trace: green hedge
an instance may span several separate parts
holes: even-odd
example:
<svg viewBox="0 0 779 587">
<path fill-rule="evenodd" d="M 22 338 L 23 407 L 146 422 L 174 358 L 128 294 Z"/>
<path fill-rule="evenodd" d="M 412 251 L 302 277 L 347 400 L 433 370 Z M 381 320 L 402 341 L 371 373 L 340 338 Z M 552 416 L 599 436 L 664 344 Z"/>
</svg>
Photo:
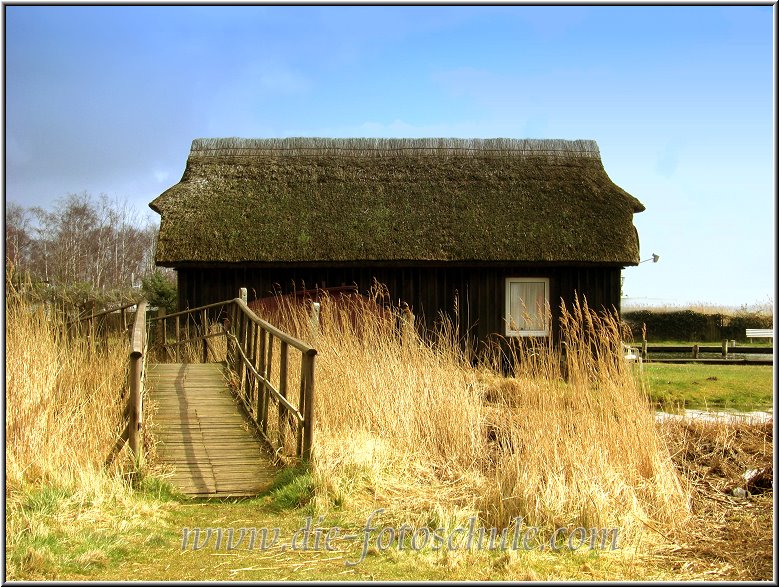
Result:
<svg viewBox="0 0 779 587">
<path fill-rule="evenodd" d="M 624 312 L 622 318 L 629 326 L 635 340 L 642 340 L 642 326 L 646 325 L 647 337 L 648 341 L 671 340 L 698 342 L 717 342 L 723 339 L 746 341 L 745 330 L 749 328 L 773 328 L 773 317 L 758 312 L 741 311 L 732 315 L 722 314 L 708 314 L 692 310 L 662 311 L 645 309 Z"/>
</svg>

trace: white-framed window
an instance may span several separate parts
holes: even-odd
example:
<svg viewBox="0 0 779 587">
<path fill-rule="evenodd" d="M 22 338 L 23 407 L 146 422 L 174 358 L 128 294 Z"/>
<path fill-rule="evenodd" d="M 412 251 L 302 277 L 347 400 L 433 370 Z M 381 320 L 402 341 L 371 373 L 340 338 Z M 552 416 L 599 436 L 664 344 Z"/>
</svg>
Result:
<svg viewBox="0 0 779 587">
<path fill-rule="evenodd" d="M 506 336 L 549 336 L 549 278 L 510 277 L 506 279 L 505 328 Z"/>
</svg>

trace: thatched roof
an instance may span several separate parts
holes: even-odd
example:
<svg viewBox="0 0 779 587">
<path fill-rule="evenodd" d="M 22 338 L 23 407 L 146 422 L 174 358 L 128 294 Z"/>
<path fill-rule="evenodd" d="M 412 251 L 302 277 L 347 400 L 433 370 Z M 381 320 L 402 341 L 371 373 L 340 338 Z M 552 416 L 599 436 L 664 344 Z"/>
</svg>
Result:
<svg viewBox="0 0 779 587">
<path fill-rule="evenodd" d="M 580 263 L 636 264 L 639 260 L 638 239 L 631 218 L 644 209 L 640 202 L 613 183 L 605 172 L 595 141 L 484 139 L 291 139 L 195 139 L 181 181 L 156 198 L 149 206 L 162 215 L 156 263 L 175 267 L 192 263 L 240 263 L 371 262 L 394 261 Z"/>
</svg>

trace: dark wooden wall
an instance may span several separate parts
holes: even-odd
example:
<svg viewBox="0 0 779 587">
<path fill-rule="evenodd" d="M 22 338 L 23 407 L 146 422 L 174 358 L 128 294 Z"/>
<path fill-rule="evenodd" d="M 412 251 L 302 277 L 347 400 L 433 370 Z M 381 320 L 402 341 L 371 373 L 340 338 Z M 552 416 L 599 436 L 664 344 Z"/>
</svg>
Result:
<svg viewBox="0 0 779 587">
<path fill-rule="evenodd" d="M 423 322 L 432 327 L 441 312 L 453 313 L 456 296 L 459 300 L 459 320 L 461 333 L 469 332 L 476 340 L 485 341 L 494 333 L 504 334 L 505 279 L 509 277 L 548 277 L 550 281 L 550 302 L 553 314 L 553 336 L 557 339 L 560 299 L 570 304 L 576 294 L 585 296 L 592 309 L 620 307 L 620 267 L 565 267 L 561 266 L 531 267 L 518 265 L 498 267 L 330 267 L 264 268 L 250 267 L 178 268 L 179 309 L 191 308 L 236 297 L 240 287 L 247 287 L 249 300 L 272 295 L 276 290 L 286 294 L 296 290 L 357 284 L 361 293 L 367 293 L 375 279 L 387 287 L 394 302 L 406 302 Z"/>
</svg>

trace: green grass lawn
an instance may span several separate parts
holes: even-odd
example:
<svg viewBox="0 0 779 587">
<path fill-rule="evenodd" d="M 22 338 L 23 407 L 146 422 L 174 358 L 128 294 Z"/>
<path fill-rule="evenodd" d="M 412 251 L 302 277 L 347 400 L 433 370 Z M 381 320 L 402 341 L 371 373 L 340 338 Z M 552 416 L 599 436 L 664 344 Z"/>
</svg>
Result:
<svg viewBox="0 0 779 587">
<path fill-rule="evenodd" d="M 256 498 L 241 500 L 193 500 L 177 496 L 152 478 L 135 497 L 133 509 L 143 512 L 143 520 L 114 523 L 125 515 L 105 504 L 92 512 L 89 505 L 73 499 L 69 492 L 52 488 L 29 490 L 24 500 L 12 509 L 16 528 L 20 523 L 27 528 L 12 538 L 7 556 L 11 569 L 10 578 L 32 580 L 111 580 L 198 581 L 383 580 L 516 580 L 649 578 L 657 576 L 658 569 L 645 567 L 632 553 L 621 550 L 523 550 L 467 550 L 398 549 L 393 543 L 379 549 L 376 534 L 363 554 L 362 535 L 366 520 L 353 513 L 337 510 L 319 518 L 309 502 L 312 489 L 309 474 L 289 475 L 284 472 L 276 488 Z M 262 546 L 260 533 L 253 548 L 249 548 L 248 537 L 234 549 L 227 548 L 227 535 L 218 548 L 214 537 L 194 549 L 194 537 L 182 548 L 183 528 L 235 529 L 236 535 L 240 528 L 268 529 L 267 549 Z M 323 528 L 322 537 L 333 526 L 359 538 L 317 542 L 313 531 L 307 542 L 301 537 L 310 516 L 312 528 Z M 278 529 L 278 544 L 272 546 L 274 530 Z M 290 546 L 297 533 L 300 539 L 297 547 Z"/>
<path fill-rule="evenodd" d="M 677 405 L 689 408 L 714 407 L 724 407 L 742 410 L 749 410 L 773 405 L 773 366 L 684 364 L 673 364 L 652 363 L 642 366 L 651 400 L 662 405 Z"/>
</svg>

